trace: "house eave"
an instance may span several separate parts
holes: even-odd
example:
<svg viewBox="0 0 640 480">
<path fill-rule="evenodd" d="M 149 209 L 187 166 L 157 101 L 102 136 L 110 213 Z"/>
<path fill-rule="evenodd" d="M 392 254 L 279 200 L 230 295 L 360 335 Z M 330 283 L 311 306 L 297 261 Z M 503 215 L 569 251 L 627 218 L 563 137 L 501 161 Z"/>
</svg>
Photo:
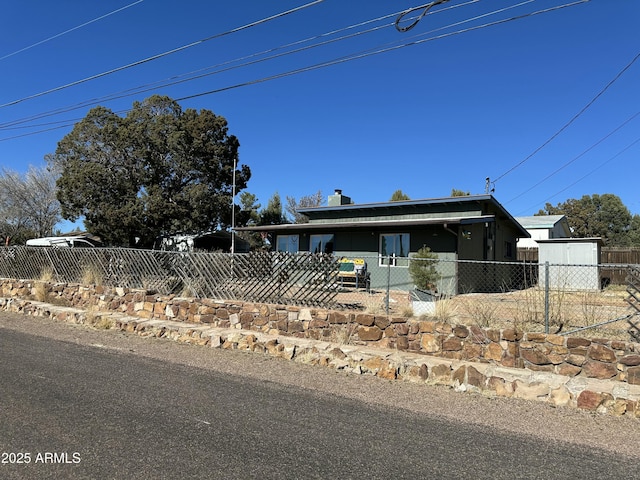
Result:
<svg viewBox="0 0 640 480">
<path fill-rule="evenodd" d="M 250 231 L 262 232 L 267 231 L 271 232 L 302 231 L 344 230 L 386 228 L 403 227 L 412 227 L 442 225 L 466 225 L 476 223 L 487 223 L 495 221 L 495 215 L 484 215 L 473 217 L 449 217 L 422 219 L 396 220 L 363 221 L 345 222 L 336 222 L 314 223 L 290 224 L 270 225 L 246 227 L 239 227 L 235 229 L 238 231 Z"/>
</svg>

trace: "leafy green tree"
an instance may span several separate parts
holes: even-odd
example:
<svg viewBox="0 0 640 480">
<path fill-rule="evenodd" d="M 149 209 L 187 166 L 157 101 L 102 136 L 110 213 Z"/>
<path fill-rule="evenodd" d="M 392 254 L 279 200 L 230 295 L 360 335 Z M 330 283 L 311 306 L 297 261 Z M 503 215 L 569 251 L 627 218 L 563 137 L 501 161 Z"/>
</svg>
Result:
<svg viewBox="0 0 640 480">
<path fill-rule="evenodd" d="M 23 243 L 30 238 L 53 235 L 55 226 L 61 219 L 61 208 L 56 196 L 56 174 L 51 169 L 31 167 L 23 174 L 4 168 L 0 173 L 0 243 L 5 246 L 8 237 L 10 242 L 14 244 Z"/>
<path fill-rule="evenodd" d="M 236 168 L 236 191 L 244 189 L 251 175 L 248 165 L 237 166 L 239 143 L 236 137 L 228 133 L 227 120 L 208 110 L 183 109 L 171 98 L 156 95 L 137 103 L 124 118 L 103 107 L 95 107 L 60 141 L 54 154 L 48 156 L 49 162 L 61 171 L 57 184 L 63 218 L 74 221 L 83 216 L 87 231 L 101 237 L 106 244 L 150 247 L 158 235 L 179 232 L 195 233 L 229 227 L 231 218 L 232 179 Z"/>
<path fill-rule="evenodd" d="M 410 200 L 410 197 L 403 192 L 401 191 L 403 190 L 397 189 L 392 195 L 390 199 L 390 201 L 403 201 Z"/>
<path fill-rule="evenodd" d="M 256 195 L 246 191 L 240 193 L 239 197 L 240 201 L 240 210 L 237 225 L 242 226 L 257 225 L 260 219 L 259 212 L 261 206 L 258 202 Z"/>
<path fill-rule="evenodd" d="M 636 247 L 640 247 L 640 215 L 636 214 L 632 218 L 629 231 L 627 237 L 626 246 Z"/>
<path fill-rule="evenodd" d="M 267 206 L 260 211 L 259 218 L 260 216 L 259 225 L 277 225 L 287 223 L 287 220 L 283 213 L 281 198 L 278 192 L 275 192 L 269 200 Z"/>
<path fill-rule="evenodd" d="M 240 193 L 239 197 L 240 203 L 240 210 L 236 216 L 237 220 L 235 225 L 239 226 L 245 226 L 258 225 L 260 221 L 260 216 L 259 211 L 261 207 L 255 194 L 250 193 L 245 191 Z M 254 232 L 238 232 L 237 236 L 248 242 L 252 250 L 263 246 L 263 241 L 260 233 Z"/>
<path fill-rule="evenodd" d="M 451 195 L 449 196 L 454 197 L 469 196 L 471 195 L 469 191 L 460 190 L 458 189 L 452 188 Z"/>
<path fill-rule="evenodd" d="M 298 201 L 293 197 L 286 196 L 286 205 L 285 209 L 287 214 L 293 219 L 293 223 L 307 223 L 308 219 L 305 215 L 298 213 L 298 209 L 305 208 L 318 207 L 322 205 L 324 197 L 322 193 L 319 189 L 315 194 L 304 196 Z"/>
<path fill-rule="evenodd" d="M 624 205 L 619 197 L 613 194 L 594 195 L 585 195 L 579 199 L 569 199 L 554 206 L 548 203 L 535 215 L 565 215 L 572 230 L 572 235 L 579 238 L 594 237 L 601 237 L 606 246 L 626 246 L 637 232 L 632 235 L 634 228 L 638 227 L 638 220 L 634 220 L 628 208 Z"/>
</svg>

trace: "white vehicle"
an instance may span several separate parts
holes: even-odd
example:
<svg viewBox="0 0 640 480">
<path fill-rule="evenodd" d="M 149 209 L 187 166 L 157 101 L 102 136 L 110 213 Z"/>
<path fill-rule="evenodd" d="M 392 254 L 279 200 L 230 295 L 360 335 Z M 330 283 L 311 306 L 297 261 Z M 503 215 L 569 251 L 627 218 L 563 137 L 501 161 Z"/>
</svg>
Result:
<svg viewBox="0 0 640 480">
<path fill-rule="evenodd" d="M 50 247 L 77 248 L 92 248 L 97 245 L 88 238 L 88 237 L 80 235 L 81 236 L 69 236 L 45 237 L 26 240 L 26 246 Z"/>
</svg>

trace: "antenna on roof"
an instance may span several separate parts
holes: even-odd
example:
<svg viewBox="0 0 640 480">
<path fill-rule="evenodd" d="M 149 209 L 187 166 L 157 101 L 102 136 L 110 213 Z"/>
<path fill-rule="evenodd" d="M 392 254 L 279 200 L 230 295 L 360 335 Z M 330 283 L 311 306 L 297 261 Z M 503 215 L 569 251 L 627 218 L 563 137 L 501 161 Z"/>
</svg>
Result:
<svg viewBox="0 0 640 480">
<path fill-rule="evenodd" d="M 495 183 L 490 181 L 490 177 L 486 177 L 485 182 L 485 194 L 495 193 Z"/>
</svg>

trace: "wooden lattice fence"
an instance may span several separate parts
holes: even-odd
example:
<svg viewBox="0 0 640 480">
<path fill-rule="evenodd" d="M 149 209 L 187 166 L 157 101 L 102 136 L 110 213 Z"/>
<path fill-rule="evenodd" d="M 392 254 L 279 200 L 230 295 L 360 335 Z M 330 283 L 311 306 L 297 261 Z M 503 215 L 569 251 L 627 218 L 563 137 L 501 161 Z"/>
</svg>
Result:
<svg viewBox="0 0 640 480">
<path fill-rule="evenodd" d="M 338 293 L 337 278 L 339 267 L 337 259 L 329 256 L 304 253 L 294 254 L 271 252 L 258 252 L 234 255 L 219 253 L 187 252 L 170 252 L 114 248 L 85 248 L 29 247 L 18 246 L 0 249 L 0 277 L 22 279 L 46 279 L 64 283 L 97 284 L 114 287 L 141 288 L 163 294 L 173 294 L 214 299 L 331 307 Z"/>
</svg>

